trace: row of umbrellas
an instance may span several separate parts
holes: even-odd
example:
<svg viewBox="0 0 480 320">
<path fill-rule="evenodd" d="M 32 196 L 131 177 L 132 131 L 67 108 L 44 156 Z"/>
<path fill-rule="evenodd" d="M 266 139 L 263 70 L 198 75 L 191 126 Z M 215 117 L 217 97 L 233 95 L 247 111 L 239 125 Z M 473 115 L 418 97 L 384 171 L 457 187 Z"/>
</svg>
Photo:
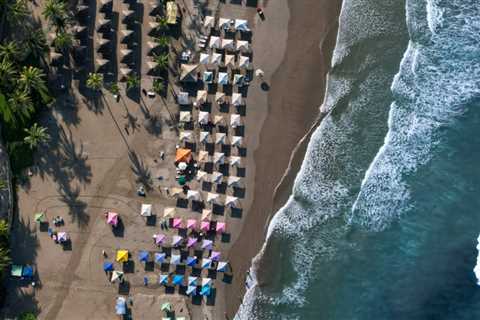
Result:
<svg viewBox="0 0 480 320">
<path fill-rule="evenodd" d="M 237 106 L 242 105 L 242 95 L 239 93 L 234 93 L 229 97 L 223 92 L 219 91 L 215 93 L 214 101 L 218 104 L 224 104 L 229 102 Z M 177 103 L 181 105 L 188 105 L 192 104 L 192 102 L 188 93 L 189 92 L 184 92 L 180 91 L 177 96 Z M 208 92 L 205 90 L 198 90 L 195 99 L 196 103 L 204 103 L 208 101 Z"/>
<path fill-rule="evenodd" d="M 200 53 L 199 59 L 199 63 L 205 65 L 218 65 L 222 64 L 224 66 L 228 66 L 242 68 L 248 68 L 250 65 L 250 57 L 243 55 L 238 55 L 238 60 L 236 61 L 236 54 L 224 54 L 223 64 L 222 60 L 223 54 L 214 52 L 211 53 Z"/>
<path fill-rule="evenodd" d="M 215 115 L 211 121 L 209 112 L 203 111 L 199 111 L 198 116 L 198 123 L 202 125 L 207 125 L 211 122 L 215 125 L 220 125 L 225 120 L 223 116 L 219 115 Z M 230 114 L 230 125 L 233 129 L 242 125 L 241 118 L 240 114 Z M 179 117 L 180 122 L 188 123 L 192 121 L 192 113 L 189 111 L 181 111 Z"/>
<path fill-rule="evenodd" d="M 248 26 L 248 21 L 243 19 L 233 19 L 220 17 L 218 20 L 218 25 L 215 17 L 211 16 L 206 16 L 203 23 L 204 27 L 209 28 L 207 27 L 214 28 L 217 26 L 221 29 L 231 29 L 236 31 L 245 32 L 249 32 L 250 30 Z"/>
<path fill-rule="evenodd" d="M 231 51 L 248 51 L 249 49 L 249 42 L 244 40 L 242 40 L 228 39 L 215 36 L 211 36 L 208 45 L 209 48 L 214 49 L 221 49 Z"/>
<path fill-rule="evenodd" d="M 213 137 L 214 139 L 209 139 L 212 135 L 207 131 L 201 131 L 199 135 L 199 142 L 204 144 L 209 143 L 213 140 L 214 144 L 227 144 L 227 134 L 222 132 L 217 132 Z M 194 142 L 194 132 L 186 130 L 180 132 L 179 139 L 182 142 Z M 243 136 L 232 136 L 230 139 L 230 145 L 240 147 L 243 143 Z"/>
</svg>

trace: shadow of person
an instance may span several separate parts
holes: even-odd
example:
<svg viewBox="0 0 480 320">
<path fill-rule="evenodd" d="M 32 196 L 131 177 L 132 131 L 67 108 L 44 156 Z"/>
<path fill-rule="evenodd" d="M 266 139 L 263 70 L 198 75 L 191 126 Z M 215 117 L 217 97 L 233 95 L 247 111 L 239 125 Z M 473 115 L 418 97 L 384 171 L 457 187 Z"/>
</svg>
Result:
<svg viewBox="0 0 480 320">
<path fill-rule="evenodd" d="M 270 89 L 270 87 L 268 83 L 264 81 L 261 83 L 261 89 L 264 91 L 269 91 Z"/>
</svg>

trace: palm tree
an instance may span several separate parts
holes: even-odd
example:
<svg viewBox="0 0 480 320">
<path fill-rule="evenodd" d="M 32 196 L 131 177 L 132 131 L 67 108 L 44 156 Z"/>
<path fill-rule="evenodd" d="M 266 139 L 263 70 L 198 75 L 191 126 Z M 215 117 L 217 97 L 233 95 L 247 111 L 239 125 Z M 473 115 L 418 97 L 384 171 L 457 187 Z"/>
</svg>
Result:
<svg viewBox="0 0 480 320">
<path fill-rule="evenodd" d="M 18 0 L 14 1 L 11 1 L 10 5 L 8 7 L 8 11 L 7 18 L 8 22 L 12 25 L 18 25 L 16 24 L 22 25 L 23 21 L 24 18 L 29 15 L 28 7 L 27 5 L 27 1 L 25 0 Z"/>
<path fill-rule="evenodd" d="M 7 92 L 11 90 L 15 83 L 17 78 L 17 72 L 13 64 L 13 63 L 8 60 L 5 59 L 0 61 L 0 87 L 4 89 Z"/>
<path fill-rule="evenodd" d="M 32 66 L 24 66 L 20 74 L 18 81 L 19 86 L 24 90 L 29 93 L 33 91 L 37 92 L 41 96 L 44 103 L 47 103 L 52 98 L 48 94 L 48 90 L 44 79 L 45 75 L 40 69 Z"/>
<path fill-rule="evenodd" d="M 64 31 L 59 31 L 61 32 L 56 33 L 56 36 L 53 42 L 53 44 L 58 51 L 61 52 L 65 52 L 72 48 L 73 44 L 73 37 L 71 34 Z"/>
<path fill-rule="evenodd" d="M 162 47 L 160 48 L 167 48 L 169 46 L 170 42 L 170 38 L 168 36 L 164 35 L 163 35 L 159 37 L 154 40 Z"/>
<path fill-rule="evenodd" d="M 112 83 L 109 88 L 112 94 L 114 95 L 118 95 L 120 91 L 119 87 L 117 83 Z"/>
<path fill-rule="evenodd" d="M 168 21 L 167 17 L 163 16 L 157 16 L 157 19 L 156 19 L 159 24 L 159 29 L 164 30 L 168 27 Z"/>
<path fill-rule="evenodd" d="M 19 89 L 17 89 L 9 96 L 8 101 L 8 106 L 13 113 L 14 117 L 23 123 L 30 119 L 32 114 L 35 110 L 34 105 L 31 98 L 27 92 Z"/>
<path fill-rule="evenodd" d="M 139 87 L 140 85 L 140 79 L 134 74 L 132 74 L 127 77 L 126 85 L 127 89 L 128 90 Z"/>
<path fill-rule="evenodd" d="M 18 61 L 19 59 L 18 60 L 20 53 L 20 49 L 16 41 L 12 40 L 12 41 L 7 42 L 4 44 L 0 44 L 0 59 L 4 61 L 6 60 L 9 61 Z"/>
<path fill-rule="evenodd" d="M 8 222 L 6 220 L 2 219 L 0 221 L 0 238 L 8 239 L 9 235 L 9 229 Z"/>
<path fill-rule="evenodd" d="M 25 133 L 27 133 L 27 135 L 24 139 L 24 143 L 26 143 L 32 149 L 33 149 L 44 143 L 48 142 L 50 140 L 50 136 L 47 131 L 47 128 L 40 126 L 36 123 L 34 123 L 33 126 L 28 129 L 24 129 Z"/>
<path fill-rule="evenodd" d="M 0 114 L 5 124 L 12 126 L 15 126 L 16 122 L 15 121 L 15 115 L 4 95 L 0 92 Z"/>
<path fill-rule="evenodd" d="M 103 85 L 103 75 L 98 73 L 89 73 L 88 77 L 86 81 L 86 86 L 91 89 L 95 91 L 99 91 L 102 89 Z"/>
<path fill-rule="evenodd" d="M 10 265 L 11 261 L 8 248 L 0 247 L 0 274 L 4 274 L 3 273 L 8 266 Z"/>
<path fill-rule="evenodd" d="M 168 67 L 169 63 L 169 57 L 168 53 L 164 53 L 164 54 L 157 55 L 155 54 L 153 58 L 154 60 L 157 64 L 157 68 L 161 69 L 159 70 L 164 70 Z"/>
<path fill-rule="evenodd" d="M 48 47 L 47 42 L 44 31 L 41 29 L 36 29 L 29 27 L 26 33 L 26 37 L 23 42 L 23 44 L 25 51 L 25 57 L 31 56 L 35 62 L 40 58 L 46 67 L 47 64 L 44 57 L 48 52 Z"/>
<path fill-rule="evenodd" d="M 158 94 L 161 95 L 163 94 L 166 88 L 165 89 L 164 79 L 162 78 L 158 78 L 153 81 L 153 91 Z"/>
<path fill-rule="evenodd" d="M 64 30 L 68 21 L 68 17 L 67 12 L 66 3 L 60 0 L 47 0 L 45 4 L 44 10 L 42 12 L 43 16 L 54 26 L 55 26 L 57 30 Z"/>
</svg>

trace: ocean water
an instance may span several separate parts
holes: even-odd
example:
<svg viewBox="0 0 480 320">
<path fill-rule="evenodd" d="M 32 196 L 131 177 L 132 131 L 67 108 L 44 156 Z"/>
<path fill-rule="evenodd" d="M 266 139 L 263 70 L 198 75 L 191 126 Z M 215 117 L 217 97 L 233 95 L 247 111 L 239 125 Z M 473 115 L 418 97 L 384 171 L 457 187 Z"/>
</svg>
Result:
<svg viewBox="0 0 480 320">
<path fill-rule="evenodd" d="M 236 319 L 480 319 L 480 290 L 474 270 L 477 264 L 480 227 L 480 0 L 344 0 L 337 41 L 323 109 L 329 112 L 313 135 L 289 200 L 272 220 L 264 246 L 252 263 L 250 284 Z M 476 269 L 480 278 L 480 264 Z"/>
</svg>

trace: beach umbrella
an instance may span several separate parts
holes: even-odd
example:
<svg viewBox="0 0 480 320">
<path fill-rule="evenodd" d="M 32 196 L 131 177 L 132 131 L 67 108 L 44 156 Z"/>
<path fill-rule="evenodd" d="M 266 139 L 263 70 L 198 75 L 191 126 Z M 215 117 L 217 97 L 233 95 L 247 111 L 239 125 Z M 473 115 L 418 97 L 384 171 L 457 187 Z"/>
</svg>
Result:
<svg viewBox="0 0 480 320">
<path fill-rule="evenodd" d="M 153 61 L 147 61 L 146 63 L 148 67 L 148 73 L 153 73 L 157 67 L 158 65 L 158 63 Z"/>
<path fill-rule="evenodd" d="M 236 43 L 236 49 L 239 50 L 247 50 L 249 49 L 249 45 L 248 41 L 241 40 L 237 40 Z"/>
<path fill-rule="evenodd" d="M 248 23 L 247 20 L 241 19 L 235 19 L 235 21 L 234 26 L 235 30 L 240 31 L 250 31 L 248 27 Z"/>
<path fill-rule="evenodd" d="M 106 271 L 113 271 L 114 269 L 113 263 L 108 261 L 105 261 L 103 265 L 103 270 Z"/>
<path fill-rule="evenodd" d="M 202 278 L 201 286 L 203 287 L 207 286 L 211 286 L 212 282 L 212 279 L 210 278 Z"/>
<path fill-rule="evenodd" d="M 201 64 L 208 64 L 210 60 L 210 55 L 206 53 L 200 53 L 199 62 Z"/>
<path fill-rule="evenodd" d="M 210 203 L 216 203 L 218 202 L 219 194 L 215 193 L 208 192 L 207 195 L 207 202 Z"/>
<path fill-rule="evenodd" d="M 162 285 L 162 284 L 164 285 L 168 284 L 168 275 L 162 275 L 162 273 L 159 277 L 159 284 Z"/>
<path fill-rule="evenodd" d="M 197 158 L 199 162 L 207 162 L 208 160 L 208 156 L 209 156 L 207 151 L 205 151 L 201 150 L 203 151 L 199 151 L 198 156 L 198 158 Z"/>
<path fill-rule="evenodd" d="M 133 34 L 133 30 L 125 29 L 120 31 L 120 39 L 121 43 L 123 43 L 127 42 L 128 38 Z"/>
<path fill-rule="evenodd" d="M 105 59 L 97 59 L 95 60 L 96 70 L 98 71 L 102 68 L 106 66 L 108 64 L 109 60 Z"/>
<path fill-rule="evenodd" d="M 127 22 L 131 17 L 132 19 L 133 15 L 135 12 L 131 10 L 122 10 L 122 16 L 123 14 L 122 22 Z"/>
<path fill-rule="evenodd" d="M 230 188 L 230 186 L 235 186 L 239 185 L 239 183 L 241 179 L 240 177 L 234 176 L 229 176 L 227 180 L 227 184 Z"/>
<path fill-rule="evenodd" d="M 124 275 L 125 274 L 121 271 L 116 271 L 116 270 L 112 272 L 111 280 L 109 281 L 113 282 L 118 281 L 116 280 L 121 281 Z"/>
<path fill-rule="evenodd" d="M 188 166 L 185 162 L 181 162 L 177 164 L 179 165 L 177 166 L 179 170 L 186 170 Z M 179 181 L 180 183 L 180 178 L 185 176 L 181 176 L 179 177 Z M 184 184 L 187 181 L 183 181 Z"/>
<path fill-rule="evenodd" d="M 181 263 L 181 256 L 179 255 L 172 255 L 170 259 L 170 264 L 175 265 L 177 265 Z"/>
<path fill-rule="evenodd" d="M 201 220 L 203 221 L 210 220 L 212 215 L 212 210 L 208 209 L 203 209 L 202 212 Z"/>
<path fill-rule="evenodd" d="M 243 139 L 241 136 L 233 136 L 231 140 L 231 144 L 234 146 L 241 146 Z"/>
<path fill-rule="evenodd" d="M 168 302 L 164 303 L 161 306 L 161 311 L 170 312 L 171 312 L 171 304 Z"/>
<path fill-rule="evenodd" d="M 60 242 L 66 242 L 68 240 L 68 236 L 66 232 L 59 232 L 57 235 L 57 240 Z"/>
<path fill-rule="evenodd" d="M 180 141 L 192 141 L 193 134 L 192 131 L 181 131 L 179 137 Z"/>
<path fill-rule="evenodd" d="M 181 228 L 182 224 L 182 218 L 174 218 L 173 221 L 173 228 Z"/>
<path fill-rule="evenodd" d="M 157 28 L 161 25 L 158 22 L 152 21 L 148 23 L 148 35 L 152 35 L 156 33 L 157 32 Z"/>
<path fill-rule="evenodd" d="M 181 188 L 172 187 L 174 188 L 170 188 L 170 194 L 174 197 L 176 197 L 184 192 L 183 191 Z M 173 214 L 172 215 L 173 217 Z"/>
<path fill-rule="evenodd" d="M 186 292 L 187 295 L 195 295 L 196 293 L 196 291 L 197 287 L 195 286 L 188 286 Z M 179 319 L 178 317 L 177 319 Z"/>
<path fill-rule="evenodd" d="M 158 245 L 162 244 L 166 237 L 164 234 L 154 234 L 153 237 L 155 241 L 155 244 Z"/>
<path fill-rule="evenodd" d="M 195 245 L 198 241 L 198 239 L 194 237 L 189 237 L 187 241 L 187 248 L 190 248 Z"/>
<path fill-rule="evenodd" d="M 212 16 L 205 16 L 204 23 L 203 22 L 204 27 L 208 28 L 209 27 L 214 27 L 215 22 L 215 18 Z"/>
<path fill-rule="evenodd" d="M 211 178 L 211 182 L 219 184 L 223 181 L 222 180 L 223 174 L 220 172 L 216 171 L 212 173 Z"/>
<path fill-rule="evenodd" d="M 198 120 L 199 124 L 203 124 L 204 125 L 208 124 L 209 118 L 209 113 L 204 111 L 200 111 L 198 116 Z"/>
<path fill-rule="evenodd" d="M 222 39 L 221 44 L 221 48 L 223 49 L 234 50 L 234 40 L 232 39 Z"/>
<path fill-rule="evenodd" d="M 203 81 L 204 83 L 208 83 L 208 84 L 212 83 L 214 79 L 213 74 L 213 72 L 209 71 L 205 71 L 203 74 Z"/>
<path fill-rule="evenodd" d="M 228 196 L 227 194 L 225 201 L 225 206 L 232 207 L 237 207 L 238 203 L 238 198 L 233 196 Z"/>
<path fill-rule="evenodd" d="M 46 218 L 45 213 L 41 212 L 37 212 L 39 213 L 35 213 L 34 218 L 35 222 L 40 223 L 42 223 L 46 221 Z"/>
<path fill-rule="evenodd" d="M 219 72 L 218 75 L 218 84 L 225 85 L 229 84 L 228 83 L 228 73 L 223 72 Z"/>
<path fill-rule="evenodd" d="M 232 114 L 230 120 L 230 124 L 232 128 L 237 128 L 235 127 L 241 126 L 241 118 L 239 114 Z"/>
<path fill-rule="evenodd" d="M 24 265 L 22 269 L 22 277 L 26 277 L 29 278 L 33 277 L 33 273 L 34 273 L 33 267 L 29 265 Z"/>
<path fill-rule="evenodd" d="M 219 37 L 215 36 L 211 36 L 210 38 L 209 45 L 210 48 L 220 48 L 221 43 L 221 39 Z"/>
<path fill-rule="evenodd" d="M 209 135 L 209 132 L 207 131 L 201 131 L 199 137 L 200 142 L 202 143 L 206 143 L 208 139 Z"/>
<path fill-rule="evenodd" d="M 189 163 L 190 162 L 192 157 L 191 152 L 191 150 L 186 148 L 178 148 L 176 151 L 175 163 L 176 162 L 185 162 Z"/>
<path fill-rule="evenodd" d="M 197 173 L 196 178 L 198 181 L 205 180 L 207 177 L 207 172 L 200 170 Z"/>
<path fill-rule="evenodd" d="M 196 82 L 197 80 L 197 72 L 198 64 L 181 64 L 180 81 L 189 82 Z"/>
<path fill-rule="evenodd" d="M 226 228 L 226 223 L 222 222 L 217 222 L 216 227 L 216 231 L 219 233 L 224 233 Z"/>
<path fill-rule="evenodd" d="M 190 104 L 189 100 L 189 96 L 187 92 L 179 92 L 177 96 L 177 103 L 181 105 L 188 105 Z"/>
<path fill-rule="evenodd" d="M 201 200 L 201 196 L 199 192 L 195 190 L 188 190 L 187 193 L 187 199 L 192 200 L 200 201 Z"/>
<path fill-rule="evenodd" d="M 236 166 L 238 167 L 241 163 L 241 157 L 237 156 L 230 156 L 229 161 L 231 166 Z"/>
<path fill-rule="evenodd" d="M 178 246 L 183 239 L 181 236 L 178 236 L 176 235 L 172 237 L 172 245 L 174 246 Z"/>
<path fill-rule="evenodd" d="M 191 266 L 190 267 L 194 266 L 197 262 L 197 257 L 193 256 L 188 256 L 186 262 L 187 266 Z"/>
<path fill-rule="evenodd" d="M 116 299 L 115 310 L 116 314 L 122 316 L 126 314 L 126 299 L 123 297 L 119 297 Z"/>
<path fill-rule="evenodd" d="M 77 13 L 78 15 L 82 15 L 88 13 L 88 11 L 89 7 L 85 5 L 78 5 L 77 8 Z"/>
<path fill-rule="evenodd" d="M 245 68 L 249 66 L 250 62 L 250 58 L 246 56 L 241 55 L 239 58 L 238 65 L 239 68 L 244 68 L 245 66 Z"/>
<path fill-rule="evenodd" d="M 176 285 L 182 285 L 183 283 L 184 276 L 182 275 L 175 275 L 173 278 L 173 284 Z"/>
<path fill-rule="evenodd" d="M 228 262 L 218 262 L 217 269 L 218 272 L 225 272 L 228 265 Z"/>
<path fill-rule="evenodd" d="M 228 28 L 230 27 L 232 20 L 227 18 L 224 18 L 220 17 L 219 20 L 219 28 L 229 29 Z"/>
<path fill-rule="evenodd" d="M 78 26 L 78 25 L 74 27 L 73 30 L 74 33 L 77 37 L 78 38 L 85 32 L 87 31 L 87 27 L 85 26 Z M 89 7 L 85 6 L 87 9 L 88 11 L 88 8 Z"/>
<path fill-rule="evenodd" d="M 212 53 L 210 61 L 211 64 L 217 65 L 221 63 L 222 55 L 218 53 Z"/>
<path fill-rule="evenodd" d="M 113 226 L 117 226 L 118 222 L 118 213 L 112 212 L 108 212 L 107 215 L 107 224 L 109 224 Z"/>
<path fill-rule="evenodd" d="M 188 219 L 187 222 L 187 228 L 190 229 L 196 229 L 197 221 L 196 219 Z"/>
<path fill-rule="evenodd" d="M 99 31 L 103 28 L 107 27 L 111 22 L 111 20 L 107 20 L 107 19 L 100 18 L 98 21 L 98 24 L 97 31 Z"/>
<path fill-rule="evenodd" d="M 216 164 L 220 164 L 224 163 L 224 159 L 225 157 L 224 153 L 216 152 L 214 154 L 214 163 Z"/>
<path fill-rule="evenodd" d="M 166 254 L 162 252 L 163 253 L 158 253 L 158 252 L 154 254 L 154 258 L 156 263 L 160 264 L 164 262 L 166 258 Z"/>
<path fill-rule="evenodd" d="M 127 262 L 129 257 L 129 253 L 128 250 L 118 250 L 116 256 L 116 261 L 119 262 Z"/>
<path fill-rule="evenodd" d="M 211 287 L 209 286 L 205 286 L 201 288 L 200 294 L 204 296 L 209 296 L 211 292 Z"/>
<path fill-rule="evenodd" d="M 221 103 L 223 103 L 225 99 L 225 93 L 221 92 L 216 92 L 215 97 L 215 101 L 220 104 Z"/>
<path fill-rule="evenodd" d="M 121 50 L 120 51 L 121 61 L 125 61 L 133 52 L 133 50 L 127 49 L 123 49 Z"/>
<path fill-rule="evenodd" d="M 221 254 L 219 251 L 212 251 L 210 257 L 211 260 L 212 258 L 212 261 L 219 261 Z"/>
<path fill-rule="evenodd" d="M 190 276 L 188 278 L 188 285 L 191 286 L 195 286 L 197 285 L 197 281 L 198 277 Z"/>
<path fill-rule="evenodd" d="M 203 231 L 209 231 L 210 229 L 210 222 L 204 221 L 202 221 L 201 224 L 200 229 Z"/>
<path fill-rule="evenodd" d="M 122 76 L 121 78 L 122 80 L 127 78 L 128 76 L 132 74 L 132 69 L 128 68 L 120 68 L 120 73 Z"/>
<path fill-rule="evenodd" d="M 215 136 L 215 143 L 218 144 L 225 144 L 226 135 L 225 133 L 217 132 Z"/>
<path fill-rule="evenodd" d="M 214 119 L 213 121 L 214 125 L 223 124 L 224 122 L 224 117 L 220 115 L 216 115 L 215 114 Z"/>
<path fill-rule="evenodd" d="M 244 82 L 244 75 L 240 74 L 235 74 L 234 77 L 234 82 L 233 80 L 234 85 L 241 86 L 243 86 Z"/>
<path fill-rule="evenodd" d="M 235 55 L 225 55 L 225 66 L 234 66 L 235 64 Z"/>
<path fill-rule="evenodd" d="M 145 217 L 153 215 L 152 214 L 152 205 L 150 204 L 142 204 L 141 207 L 141 216 L 145 216 Z"/>
<path fill-rule="evenodd" d="M 213 245 L 213 241 L 207 239 L 203 239 L 205 240 L 202 240 L 202 244 L 201 248 L 204 250 L 211 250 Z"/>
<path fill-rule="evenodd" d="M 180 114 L 180 119 L 179 117 L 180 122 L 190 122 L 191 120 L 191 113 L 187 111 L 181 111 Z"/>
<path fill-rule="evenodd" d="M 233 93 L 232 96 L 232 105 L 237 106 L 243 105 L 242 104 L 242 95 L 239 93 Z"/>
<path fill-rule="evenodd" d="M 175 215 L 176 211 L 175 207 L 166 207 L 165 209 L 164 207 L 163 217 L 167 218 L 169 217 L 173 217 Z"/>
<path fill-rule="evenodd" d="M 138 257 L 139 261 L 142 262 L 146 262 L 144 263 L 148 262 L 149 258 L 149 252 L 143 250 L 139 252 Z"/>
<path fill-rule="evenodd" d="M 197 93 L 196 102 L 200 104 L 205 103 L 207 99 L 207 91 L 205 90 L 198 90 Z M 208 120 L 208 117 L 207 118 Z M 199 120 L 200 122 L 200 119 Z"/>
<path fill-rule="evenodd" d="M 207 269 L 211 267 L 212 261 L 212 260 L 207 258 L 203 258 L 201 264 L 201 268 L 203 269 Z"/>
</svg>

